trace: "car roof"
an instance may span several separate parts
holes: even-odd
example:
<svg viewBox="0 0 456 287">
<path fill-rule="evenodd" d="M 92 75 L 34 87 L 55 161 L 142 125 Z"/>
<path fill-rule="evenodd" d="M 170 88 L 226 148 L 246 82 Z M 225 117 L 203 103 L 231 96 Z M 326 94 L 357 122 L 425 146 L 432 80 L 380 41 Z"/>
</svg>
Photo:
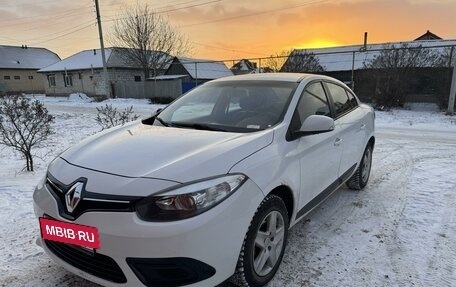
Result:
<svg viewBox="0 0 456 287">
<path fill-rule="evenodd" d="M 310 82 L 316 80 L 325 80 L 331 82 L 336 83 L 340 85 L 354 93 L 351 88 L 341 81 L 332 77 L 327 76 L 319 74 L 297 73 L 263 73 L 259 74 L 251 74 L 231 76 L 225 77 L 210 81 L 209 83 L 231 82 L 242 81 L 273 81 L 294 82 L 299 83 L 305 80 L 305 81 Z"/>
<path fill-rule="evenodd" d="M 251 74 L 231 76 L 222 78 L 212 81 L 213 82 L 235 81 L 252 80 L 278 81 L 293 82 L 300 82 L 305 79 L 309 78 L 316 79 L 320 79 L 329 78 L 325 76 L 321 75 L 301 73 L 262 73 L 260 74 Z"/>
</svg>

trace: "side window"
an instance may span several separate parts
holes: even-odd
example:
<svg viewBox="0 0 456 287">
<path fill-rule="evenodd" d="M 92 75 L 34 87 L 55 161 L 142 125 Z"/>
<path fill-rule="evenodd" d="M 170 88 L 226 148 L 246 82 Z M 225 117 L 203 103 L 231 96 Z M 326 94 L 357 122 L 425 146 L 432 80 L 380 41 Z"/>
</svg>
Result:
<svg viewBox="0 0 456 287">
<path fill-rule="evenodd" d="M 326 83 L 333 100 L 336 111 L 336 116 L 343 114 L 352 109 L 351 103 L 350 102 L 347 93 L 343 87 L 330 83 Z"/>
<path fill-rule="evenodd" d="M 308 116 L 313 115 L 319 115 L 330 116 L 330 111 L 326 94 L 321 83 L 313 83 L 308 86 L 305 90 L 299 103 L 297 110 L 302 123 Z"/>
<path fill-rule="evenodd" d="M 321 82 L 316 82 L 318 83 L 313 83 L 307 86 L 300 99 L 292 120 L 291 125 L 291 130 L 298 130 L 306 118 L 311 115 L 318 115 L 331 116 L 331 114 L 326 94 Z"/>
<path fill-rule="evenodd" d="M 356 99 L 352 93 L 347 90 L 346 89 L 347 96 L 348 94 L 349 101 L 351 105 L 352 108 L 356 108 L 358 105 L 358 103 Z"/>
</svg>

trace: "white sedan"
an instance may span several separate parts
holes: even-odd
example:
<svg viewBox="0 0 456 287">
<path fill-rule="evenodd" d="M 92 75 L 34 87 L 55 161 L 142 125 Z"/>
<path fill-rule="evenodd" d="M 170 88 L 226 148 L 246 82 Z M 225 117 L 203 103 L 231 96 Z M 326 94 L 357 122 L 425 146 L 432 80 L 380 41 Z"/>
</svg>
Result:
<svg viewBox="0 0 456 287">
<path fill-rule="evenodd" d="M 368 182 L 374 145 L 374 113 L 371 107 L 362 104 L 348 87 L 335 79 L 319 75 L 282 73 L 236 76 L 212 81 L 195 88 L 150 118 L 107 130 L 86 139 L 63 153 L 51 162 L 46 176 L 38 185 L 34 193 L 35 212 L 40 222 L 41 234 L 37 241 L 51 258 L 73 273 L 105 286 L 214 286 L 228 279 L 246 286 L 262 286 L 271 280 L 281 263 L 287 240 L 288 230 L 334 191 L 344 184 L 353 189 L 362 189 Z"/>
</svg>

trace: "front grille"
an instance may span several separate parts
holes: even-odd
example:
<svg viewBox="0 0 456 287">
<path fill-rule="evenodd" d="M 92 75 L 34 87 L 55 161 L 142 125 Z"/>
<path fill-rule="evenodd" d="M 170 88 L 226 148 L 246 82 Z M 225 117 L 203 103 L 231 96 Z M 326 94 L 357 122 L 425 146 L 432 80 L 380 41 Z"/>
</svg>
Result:
<svg viewBox="0 0 456 287">
<path fill-rule="evenodd" d="M 61 183 L 50 174 L 48 172 L 46 183 L 47 188 L 55 199 L 57 203 L 60 215 L 69 220 L 74 220 L 84 213 L 90 211 L 107 212 L 111 211 L 118 212 L 134 212 L 134 202 L 143 197 L 131 196 L 118 196 L 96 193 L 84 190 L 81 197 L 81 201 L 73 211 L 69 212 L 66 206 L 65 195 L 74 184 L 78 182 L 86 182 L 87 178 L 81 178 L 68 185 Z"/>
<path fill-rule="evenodd" d="M 48 240 L 44 240 L 46 245 L 51 252 L 64 261 L 77 268 L 100 278 L 117 283 L 123 283 L 127 282 L 126 277 L 116 262 L 110 257 L 100 254 L 90 252 L 72 245 Z"/>
</svg>

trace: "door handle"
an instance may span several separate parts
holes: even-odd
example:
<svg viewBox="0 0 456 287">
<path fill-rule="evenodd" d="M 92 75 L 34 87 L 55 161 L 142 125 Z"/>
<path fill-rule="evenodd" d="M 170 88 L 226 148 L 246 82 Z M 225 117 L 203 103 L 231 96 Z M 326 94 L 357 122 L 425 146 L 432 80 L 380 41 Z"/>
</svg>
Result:
<svg viewBox="0 0 456 287">
<path fill-rule="evenodd" d="M 366 124 L 362 124 L 360 127 L 360 130 L 364 130 L 366 128 Z"/>
<path fill-rule="evenodd" d="M 340 146 L 341 142 L 342 144 L 342 139 L 338 138 L 337 137 L 334 143 L 334 146 Z"/>
</svg>

